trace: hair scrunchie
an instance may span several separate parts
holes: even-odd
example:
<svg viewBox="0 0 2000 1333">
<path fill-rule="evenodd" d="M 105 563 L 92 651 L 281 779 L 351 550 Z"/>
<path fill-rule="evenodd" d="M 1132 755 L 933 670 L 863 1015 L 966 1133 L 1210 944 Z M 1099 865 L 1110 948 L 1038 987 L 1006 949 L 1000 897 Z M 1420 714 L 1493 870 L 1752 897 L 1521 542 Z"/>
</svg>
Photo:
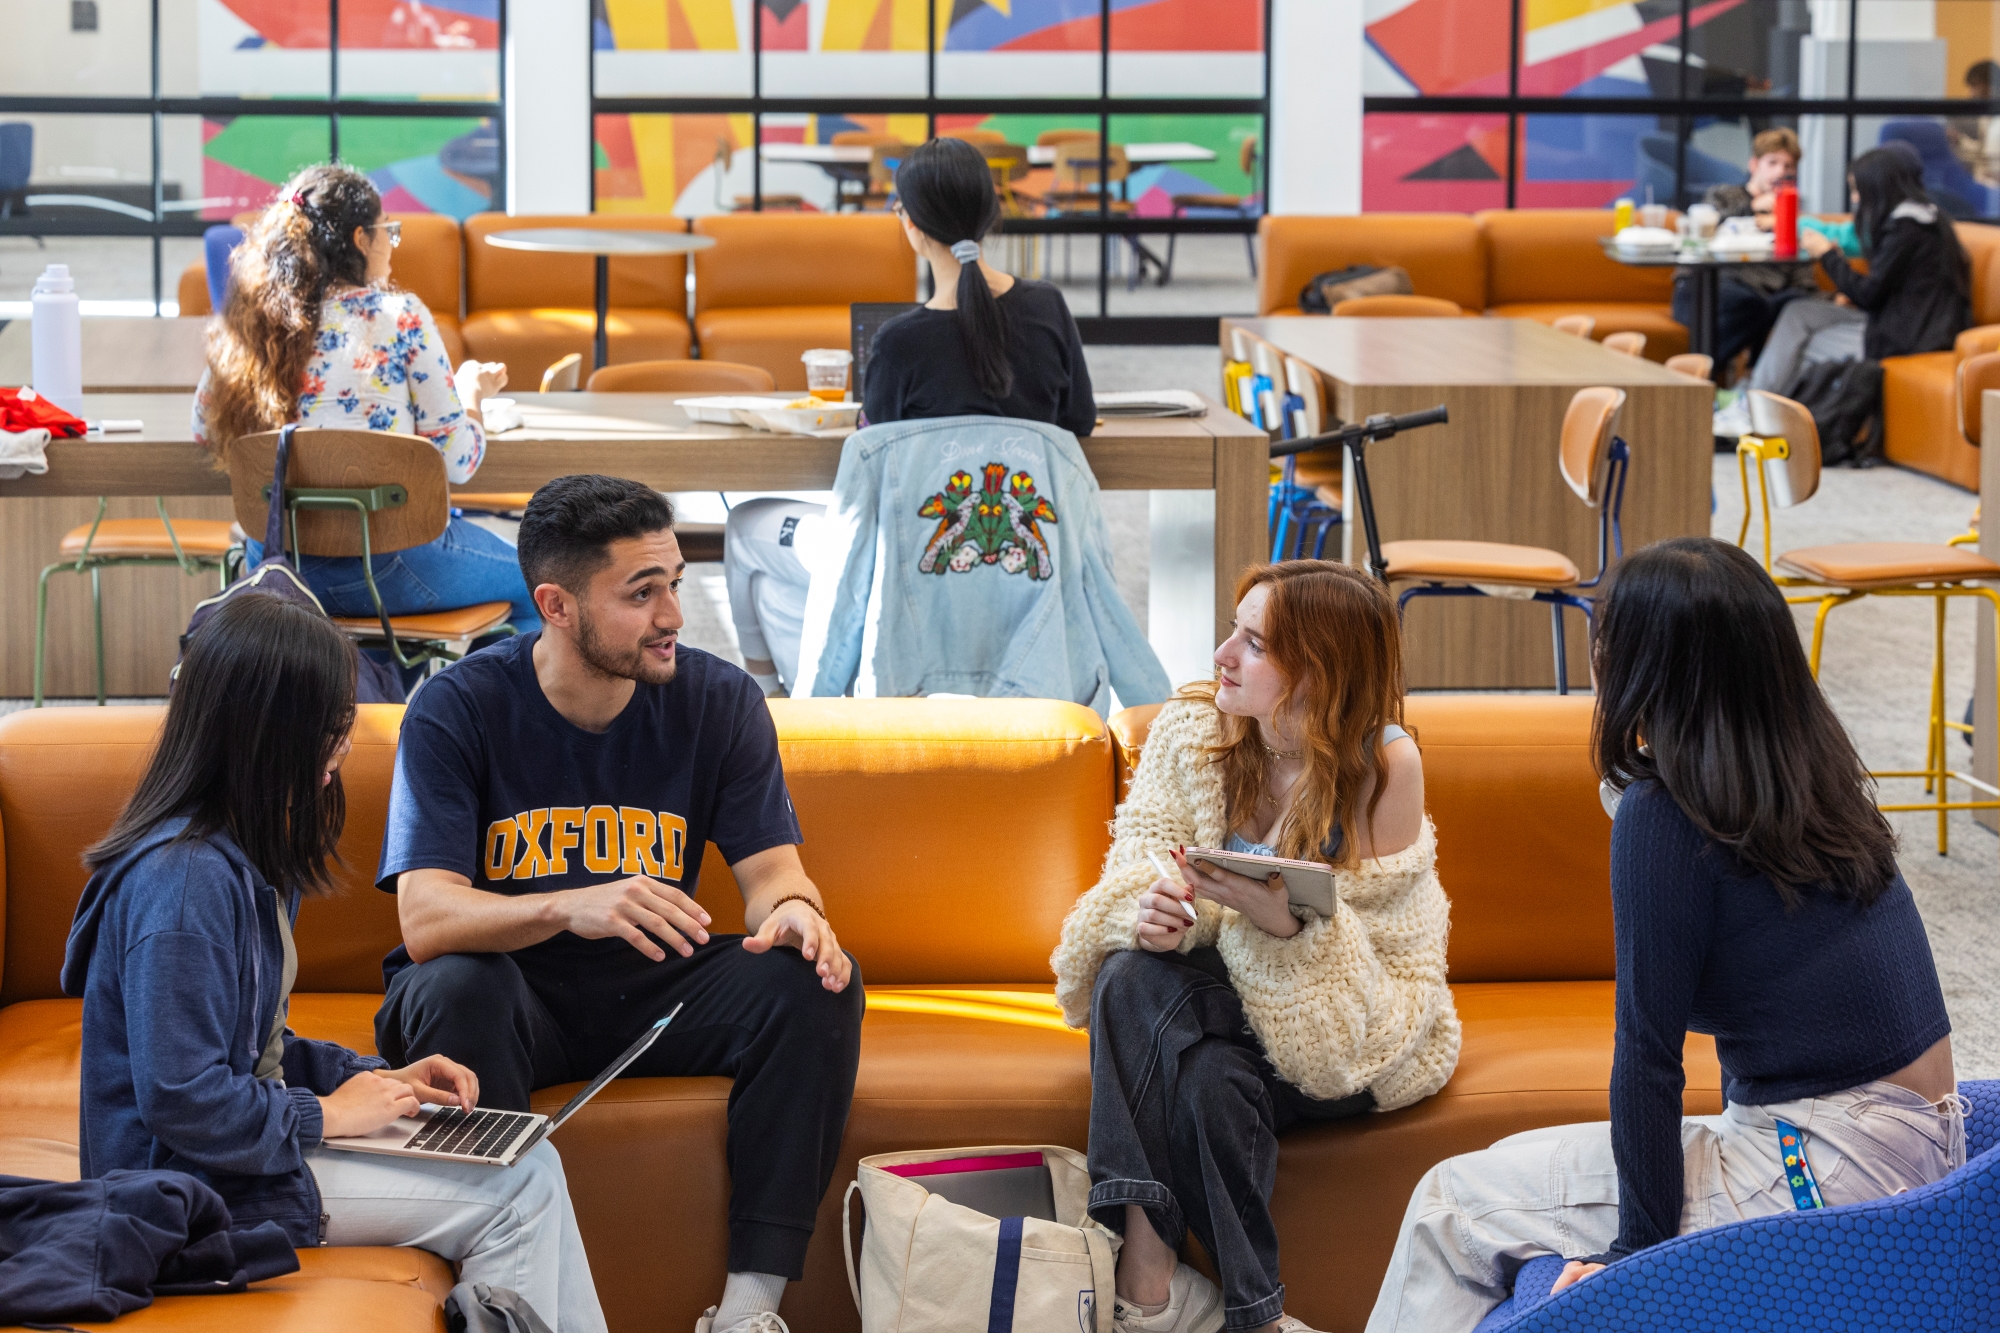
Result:
<svg viewBox="0 0 2000 1333">
<path fill-rule="evenodd" d="M 981 245 L 975 240 L 966 240 L 953 244 L 950 248 L 950 252 L 953 258 L 962 264 L 977 262 L 981 256 Z"/>
</svg>

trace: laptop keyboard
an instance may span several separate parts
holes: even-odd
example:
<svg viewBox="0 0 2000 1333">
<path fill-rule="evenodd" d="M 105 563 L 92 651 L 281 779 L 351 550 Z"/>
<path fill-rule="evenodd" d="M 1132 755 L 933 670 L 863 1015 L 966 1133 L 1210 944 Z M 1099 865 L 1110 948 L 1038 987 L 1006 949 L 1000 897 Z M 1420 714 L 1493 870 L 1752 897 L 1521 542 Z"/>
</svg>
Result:
<svg viewBox="0 0 2000 1333">
<path fill-rule="evenodd" d="M 480 1109 L 469 1114 L 460 1108 L 452 1107 L 436 1111 L 425 1126 L 405 1146 L 406 1150 L 473 1157 L 495 1157 L 534 1119 L 530 1114 Z"/>
</svg>

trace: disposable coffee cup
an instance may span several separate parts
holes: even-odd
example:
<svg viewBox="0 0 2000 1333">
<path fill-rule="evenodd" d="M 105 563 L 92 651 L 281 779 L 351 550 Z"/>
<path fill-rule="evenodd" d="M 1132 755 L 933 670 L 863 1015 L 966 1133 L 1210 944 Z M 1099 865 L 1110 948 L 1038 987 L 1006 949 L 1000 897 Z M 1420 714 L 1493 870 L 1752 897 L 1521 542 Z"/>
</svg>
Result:
<svg viewBox="0 0 2000 1333">
<path fill-rule="evenodd" d="M 828 402 L 840 402 L 846 400 L 849 371 L 852 361 L 852 354 L 844 349 L 809 349 L 801 355 L 805 366 L 808 390 L 813 398 Z"/>
</svg>

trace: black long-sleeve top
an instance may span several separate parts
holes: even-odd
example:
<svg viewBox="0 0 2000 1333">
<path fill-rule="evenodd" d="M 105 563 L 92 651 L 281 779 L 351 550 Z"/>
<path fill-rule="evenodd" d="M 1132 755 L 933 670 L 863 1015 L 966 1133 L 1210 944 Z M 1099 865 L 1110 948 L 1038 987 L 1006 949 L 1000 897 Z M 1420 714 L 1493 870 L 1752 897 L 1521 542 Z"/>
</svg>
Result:
<svg viewBox="0 0 2000 1333">
<path fill-rule="evenodd" d="M 1954 254 L 1935 224 L 1927 224 L 1909 216 L 1892 216 L 1869 255 L 1869 270 L 1865 275 L 1855 271 L 1836 248 L 1819 257 L 1819 264 L 1838 290 L 1869 316 L 1864 336 L 1864 354 L 1870 359 L 1952 349 L 1957 335 L 1972 323 L 1968 278 L 1960 255 Z"/>
<path fill-rule="evenodd" d="M 1920 913 L 1901 875 L 1866 908 L 1823 891 L 1806 890 L 1802 906 L 1788 912 L 1770 880 L 1703 835 L 1659 782 L 1645 779 L 1628 788 L 1617 811 L 1612 834 L 1612 888 L 1616 958 L 1616 1034 L 1610 1100 L 1613 1147 L 1619 1181 L 1620 1231 L 1610 1256 L 1629 1254 L 1677 1235 L 1683 1204 L 1682 1096 L 1684 1039 L 1689 1030 L 1714 1035 L 1729 1102 L 1762 1105 L 1836 1092 L 1885 1076 L 1910 1064 L 1951 1030 Z"/>
</svg>

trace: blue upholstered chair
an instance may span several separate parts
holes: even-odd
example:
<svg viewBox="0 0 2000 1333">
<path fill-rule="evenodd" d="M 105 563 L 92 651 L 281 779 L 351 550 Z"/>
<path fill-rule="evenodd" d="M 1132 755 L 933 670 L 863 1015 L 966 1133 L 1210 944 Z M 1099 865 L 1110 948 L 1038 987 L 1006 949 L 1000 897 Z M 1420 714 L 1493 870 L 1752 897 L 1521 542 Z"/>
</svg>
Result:
<svg viewBox="0 0 2000 1333">
<path fill-rule="evenodd" d="M 27 122 L 0 123 L 0 218 L 26 209 L 26 193 L 32 169 L 34 126 Z"/>
<path fill-rule="evenodd" d="M 2000 1328 L 2000 1150 L 2000 1080 L 1960 1083 L 1968 1102 L 1966 1166 L 1936 1184 L 1898 1196 L 1805 1213 L 1789 1212 L 1679 1237 L 1621 1261 L 1557 1296 L 1547 1294 L 1565 1264 L 1560 1257 L 1538 1258 L 1519 1270 L 1513 1296 L 1482 1321 L 1476 1333 L 1718 1333 L 1792 1329 L 1862 1333 L 1969 1333 Z"/>
<path fill-rule="evenodd" d="M 206 277 L 212 311 L 219 312 L 224 309 L 230 277 L 230 256 L 244 238 L 244 230 L 232 224 L 216 224 L 207 228 L 203 234 Z"/>
<path fill-rule="evenodd" d="M 1883 147 L 1900 141 L 1914 149 L 1921 161 L 1924 187 L 1945 212 L 1957 218 L 1991 217 L 2000 209 L 2000 192 L 1977 181 L 1953 152 L 1943 126 L 1934 121 L 1913 119 L 1891 121 L 1884 124 L 1879 138 Z"/>
</svg>

